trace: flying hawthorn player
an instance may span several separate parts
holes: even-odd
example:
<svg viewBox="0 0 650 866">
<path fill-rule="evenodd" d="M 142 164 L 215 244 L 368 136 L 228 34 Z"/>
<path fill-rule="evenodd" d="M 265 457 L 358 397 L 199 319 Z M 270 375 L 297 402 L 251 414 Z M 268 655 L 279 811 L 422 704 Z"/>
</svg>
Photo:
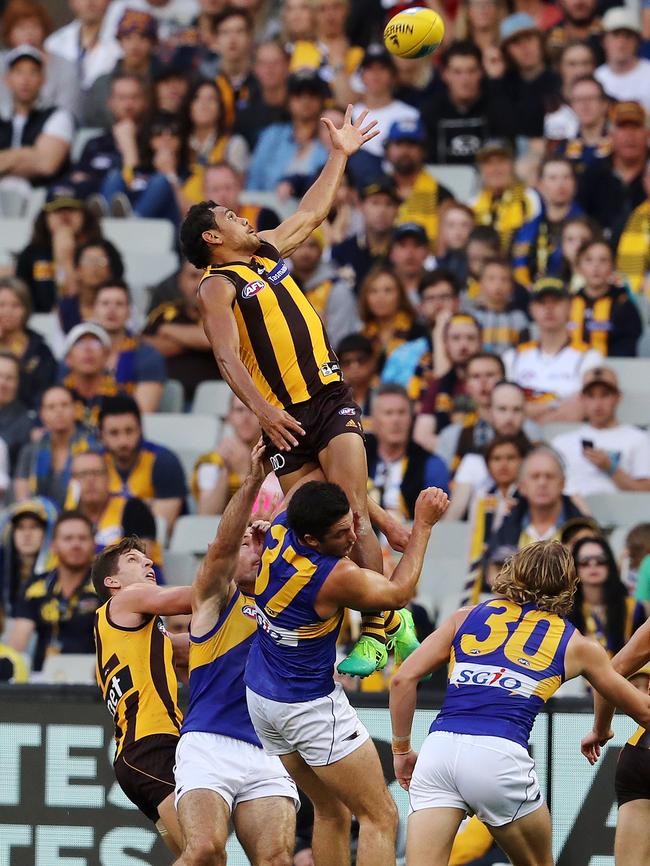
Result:
<svg viewBox="0 0 650 866">
<path fill-rule="evenodd" d="M 234 392 L 259 417 L 270 462 L 285 492 L 320 465 L 327 480 L 343 487 L 357 520 L 357 539 L 351 556 L 361 567 L 382 572 L 381 550 L 369 519 L 390 538 L 396 522 L 384 515 L 370 515 L 367 494 L 367 467 L 360 410 L 343 380 L 337 357 L 333 351 L 321 319 L 292 278 L 284 259 L 316 230 L 331 210 L 348 158 L 379 133 L 375 121 L 368 122 L 366 110 L 353 123 L 350 105 L 340 129 L 325 117 L 332 149 L 322 172 L 302 200 L 296 213 L 272 230 L 257 233 L 246 219 L 210 200 L 191 207 L 180 231 L 183 250 L 190 263 L 206 270 L 197 290 L 204 326 L 222 374 Z M 387 664 L 387 643 L 394 645 L 399 658 L 406 658 L 418 645 L 410 612 L 373 612 L 364 614 L 362 637 L 348 658 L 340 664 L 339 672 L 364 677 Z"/>
<path fill-rule="evenodd" d="M 114 720 L 116 745 L 114 764 L 117 781 L 126 795 L 156 826 L 166 844 L 176 856 L 182 850 L 182 838 L 174 804 L 174 764 L 182 717 L 177 700 L 177 679 L 173 660 L 174 648 L 187 651 L 188 635 L 169 637 L 159 616 L 191 613 L 191 587 L 162 587 L 157 585 L 153 563 L 136 537 L 130 536 L 104 549 L 97 557 L 92 569 L 93 586 L 102 604 L 96 612 L 95 631 L 97 681 L 105 703 Z"/>
</svg>

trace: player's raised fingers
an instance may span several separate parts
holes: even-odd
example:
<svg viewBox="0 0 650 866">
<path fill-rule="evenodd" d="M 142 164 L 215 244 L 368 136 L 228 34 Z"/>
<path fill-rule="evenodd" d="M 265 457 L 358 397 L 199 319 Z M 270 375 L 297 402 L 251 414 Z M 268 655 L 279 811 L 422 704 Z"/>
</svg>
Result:
<svg viewBox="0 0 650 866">
<path fill-rule="evenodd" d="M 354 122 L 354 126 L 360 129 L 366 118 L 368 114 L 368 109 L 364 109 Z"/>
<path fill-rule="evenodd" d="M 348 104 L 348 105 L 345 112 L 344 121 L 344 125 L 351 122 L 353 108 L 352 104 Z"/>
</svg>

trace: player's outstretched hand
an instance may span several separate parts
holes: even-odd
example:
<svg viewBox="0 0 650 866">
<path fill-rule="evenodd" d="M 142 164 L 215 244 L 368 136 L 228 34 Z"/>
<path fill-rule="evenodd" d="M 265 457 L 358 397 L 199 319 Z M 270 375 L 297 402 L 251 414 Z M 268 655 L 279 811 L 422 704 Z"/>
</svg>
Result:
<svg viewBox="0 0 650 866">
<path fill-rule="evenodd" d="M 271 405 L 267 405 L 264 413 L 259 416 L 260 425 L 271 441 L 280 451 L 287 451 L 298 445 L 298 437 L 303 436 L 305 432 L 301 424 L 287 412 Z"/>
<path fill-rule="evenodd" d="M 265 451 L 265 446 L 261 437 L 253 448 L 251 454 L 251 465 L 249 474 L 252 480 L 257 484 L 261 484 L 266 476 L 266 472 L 264 463 Z"/>
<path fill-rule="evenodd" d="M 394 755 L 394 769 L 396 778 L 399 784 L 403 789 L 408 791 L 410 784 L 413 772 L 417 759 L 417 753 L 413 750 L 403 755 Z"/>
<path fill-rule="evenodd" d="M 419 495 L 415 507 L 415 520 L 420 521 L 431 527 L 437 523 L 447 510 L 449 504 L 449 500 L 447 494 L 442 489 L 434 487 L 424 489 Z"/>
<path fill-rule="evenodd" d="M 337 128 L 329 118 L 324 117 L 320 120 L 328 127 L 333 149 L 341 151 L 348 157 L 355 153 L 366 143 L 378 135 L 380 130 L 376 129 L 377 121 L 373 120 L 366 124 L 365 122 L 369 111 L 365 109 L 359 116 L 356 121 L 352 122 L 352 105 L 348 105 L 341 128 Z"/>
<path fill-rule="evenodd" d="M 613 731 L 610 730 L 605 738 L 592 730 L 589 734 L 582 739 L 581 744 L 581 752 L 587 759 L 592 766 L 596 763 L 601 753 L 601 749 L 613 736 Z"/>
</svg>

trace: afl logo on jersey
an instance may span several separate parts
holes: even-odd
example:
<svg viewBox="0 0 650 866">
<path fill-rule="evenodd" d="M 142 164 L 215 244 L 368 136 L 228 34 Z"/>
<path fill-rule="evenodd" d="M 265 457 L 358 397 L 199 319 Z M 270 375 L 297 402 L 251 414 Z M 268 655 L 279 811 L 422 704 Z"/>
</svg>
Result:
<svg viewBox="0 0 650 866">
<path fill-rule="evenodd" d="M 242 290 L 241 294 L 243 299 L 249 299 L 253 297 L 259 293 L 266 285 L 265 281 L 260 280 L 256 280 L 246 284 Z"/>
</svg>

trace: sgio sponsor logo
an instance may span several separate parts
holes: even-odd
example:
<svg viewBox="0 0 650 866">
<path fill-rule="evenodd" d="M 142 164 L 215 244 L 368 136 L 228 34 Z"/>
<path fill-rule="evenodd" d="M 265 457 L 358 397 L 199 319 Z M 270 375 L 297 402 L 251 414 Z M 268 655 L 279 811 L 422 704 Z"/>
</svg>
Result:
<svg viewBox="0 0 650 866">
<path fill-rule="evenodd" d="M 449 683 L 458 686 L 480 686 L 498 688 L 508 692 L 526 697 L 532 696 L 539 685 L 538 681 L 522 673 L 510 670 L 504 667 L 467 663 L 458 663 L 452 673 Z"/>
<path fill-rule="evenodd" d="M 260 609 L 255 605 L 245 603 L 242 607 L 242 611 L 244 615 L 256 621 L 258 628 L 265 632 L 273 641 L 279 644 L 291 646 L 298 646 L 298 641 L 297 636 L 293 633 L 287 630 L 273 627 L 270 621 Z"/>
</svg>

